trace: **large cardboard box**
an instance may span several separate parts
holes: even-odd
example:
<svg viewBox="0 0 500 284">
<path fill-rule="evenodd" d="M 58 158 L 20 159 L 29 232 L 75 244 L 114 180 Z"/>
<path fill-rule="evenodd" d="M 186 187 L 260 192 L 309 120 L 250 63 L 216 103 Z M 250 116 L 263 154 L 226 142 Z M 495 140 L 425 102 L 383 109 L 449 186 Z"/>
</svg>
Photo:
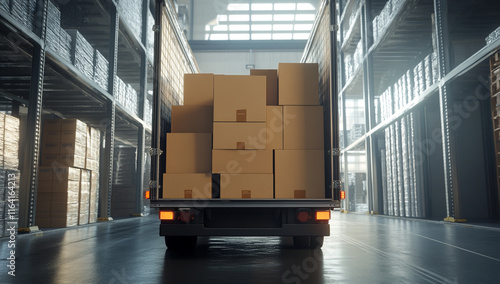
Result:
<svg viewBox="0 0 500 284">
<path fill-rule="evenodd" d="M 65 166 L 71 167 L 84 168 L 85 166 L 86 160 L 85 155 L 60 155 L 59 158 L 59 163 Z"/>
<path fill-rule="evenodd" d="M 214 97 L 214 74 L 184 74 L 184 105 L 213 105 Z"/>
<path fill-rule="evenodd" d="M 318 87 L 319 83 L 318 70 L 318 63 L 280 63 L 278 71 L 278 80 L 279 84 L 278 89 L 279 90 L 278 99 L 279 105 L 319 105 L 319 100 Z"/>
<path fill-rule="evenodd" d="M 62 130 L 60 136 L 61 136 L 60 141 L 63 143 L 77 143 L 82 145 L 86 145 L 87 137 L 87 133 L 85 132 L 70 130 Z"/>
<path fill-rule="evenodd" d="M 266 79 L 264 76 L 224 75 L 216 75 L 214 78 L 214 122 L 266 122 Z"/>
<path fill-rule="evenodd" d="M 212 175 L 208 173 L 196 174 L 163 174 L 163 198 L 167 198 L 182 199 L 186 198 L 189 199 L 210 199 L 212 196 Z"/>
<path fill-rule="evenodd" d="M 273 154 L 272 150 L 212 150 L 212 172 L 215 173 L 242 174 L 273 174 Z"/>
<path fill-rule="evenodd" d="M 275 150 L 275 199 L 311 198 L 316 199 L 319 198 L 325 198 L 324 150 Z"/>
<path fill-rule="evenodd" d="M 172 133 L 212 133 L 213 123 L 213 106 L 183 105 L 185 106 L 172 106 Z"/>
<path fill-rule="evenodd" d="M 60 161 L 60 157 L 59 155 L 51 154 L 42 154 L 41 159 L 41 165 L 45 167 L 59 166 L 61 165 Z"/>
<path fill-rule="evenodd" d="M 45 119 L 43 122 L 43 126 L 42 130 L 45 132 L 46 131 L 60 131 L 62 127 L 62 120 L 60 119 Z"/>
<path fill-rule="evenodd" d="M 61 123 L 61 130 L 64 131 L 68 131 L 81 132 L 86 134 L 87 129 L 87 125 L 83 122 L 77 119 L 63 119 Z"/>
<path fill-rule="evenodd" d="M 266 126 L 267 130 L 266 149 L 283 149 L 283 106 L 267 106 Z"/>
<path fill-rule="evenodd" d="M 71 155 L 86 156 L 86 145 L 78 143 L 72 142 L 61 142 L 60 145 L 60 154 L 63 155 Z"/>
<path fill-rule="evenodd" d="M 54 142 L 59 143 L 61 138 L 61 131 L 59 130 L 47 130 L 43 129 L 42 135 L 42 139 L 43 143 L 50 142 Z"/>
<path fill-rule="evenodd" d="M 220 187 L 220 199 L 273 199 L 273 174 L 221 174 Z"/>
<path fill-rule="evenodd" d="M 61 144 L 60 142 L 48 142 L 44 141 L 42 144 L 41 150 L 44 155 L 56 155 L 60 154 Z"/>
<path fill-rule="evenodd" d="M 278 74 L 276 69 L 251 69 L 250 71 L 250 75 L 265 76 L 266 76 L 266 105 L 271 106 L 279 105 L 278 104 L 278 80 L 277 76 Z"/>
<path fill-rule="evenodd" d="M 167 133 L 166 173 L 178 173 L 210 173 L 212 165 L 211 157 L 212 143 L 212 133 Z"/>
<path fill-rule="evenodd" d="M 284 126 L 284 145 L 283 149 L 288 150 L 298 149 L 313 150 L 320 150 L 324 149 L 324 138 L 323 115 L 323 106 L 284 106 L 283 108 L 284 117 L 288 118 Z"/>
<path fill-rule="evenodd" d="M 80 181 L 81 177 L 81 173 L 82 169 L 70 167 L 56 167 L 58 168 L 53 168 L 53 180 L 56 181 L 65 181 L 67 180 Z"/>
<path fill-rule="evenodd" d="M 231 150 L 258 149 L 262 150 L 266 149 L 266 141 L 267 137 L 266 130 L 266 123 L 243 123 L 239 122 L 235 123 L 221 122 L 214 122 L 214 130 L 213 149 L 224 150 Z"/>
</svg>

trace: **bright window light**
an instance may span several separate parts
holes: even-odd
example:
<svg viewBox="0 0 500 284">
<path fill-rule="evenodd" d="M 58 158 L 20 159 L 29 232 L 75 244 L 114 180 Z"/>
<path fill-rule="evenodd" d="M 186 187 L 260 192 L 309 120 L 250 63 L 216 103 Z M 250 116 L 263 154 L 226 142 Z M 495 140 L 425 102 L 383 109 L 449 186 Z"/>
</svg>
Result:
<svg viewBox="0 0 500 284">
<path fill-rule="evenodd" d="M 274 33 L 272 39 L 275 40 L 291 40 L 293 36 L 292 33 Z"/>
<path fill-rule="evenodd" d="M 309 36 L 309 33 L 294 33 L 293 38 L 295 40 L 307 40 Z"/>
<path fill-rule="evenodd" d="M 249 15 L 229 15 L 229 21 L 249 21 Z"/>
<path fill-rule="evenodd" d="M 295 10 L 296 8 L 296 4 L 294 3 L 277 3 L 275 4 L 274 5 L 274 10 Z"/>
<path fill-rule="evenodd" d="M 296 31 L 309 31 L 311 30 L 313 25 L 311 24 L 295 24 L 294 29 Z M 214 29 L 215 31 L 215 28 Z"/>
<path fill-rule="evenodd" d="M 252 34 L 251 39 L 254 40 L 270 40 L 272 39 L 272 35 L 269 33 L 261 33 L 255 34 L 256 33 Z"/>
<path fill-rule="evenodd" d="M 220 22 L 224 22 L 228 20 L 228 19 L 227 15 L 219 15 L 218 17 L 218 21 Z"/>
<path fill-rule="evenodd" d="M 233 3 L 229 4 L 227 9 L 230 11 L 248 11 L 249 9 L 249 4 L 239 3 Z"/>
<path fill-rule="evenodd" d="M 205 31 L 210 31 L 211 29 L 210 25 L 206 25 L 205 27 Z"/>
<path fill-rule="evenodd" d="M 210 36 L 211 35 L 207 34 L 205 36 L 205 40 L 209 40 Z"/>
<path fill-rule="evenodd" d="M 315 8 L 312 4 L 308 3 L 298 3 L 297 6 L 297 10 L 303 10 L 301 11 L 308 10 L 315 10 Z"/>
<path fill-rule="evenodd" d="M 271 3 L 254 3 L 256 4 L 251 4 L 251 9 L 254 11 L 268 11 L 273 9 L 273 4 Z"/>
<path fill-rule="evenodd" d="M 272 25 L 254 25 L 256 24 L 252 25 L 251 30 L 254 31 L 271 31 L 272 29 Z"/>
<path fill-rule="evenodd" d="M 294 14 L 275 14 L 274 17 L 274 21 L 294 21 Z"/>
<path fill-rule="evenodd" d="M 217 25 L 213 27 L 213 31 L 226 31 L 228 30 L 228 26 L 226 25 Z"/>
<path fill-rule="evenodd" d="M 230 31 L 249 31 L 249 25 L 230 25 L 229 28 Z"/>
<path fill-rule="evenodd" d="M 293 29 L 293 25 L 291 24 L 277 24 L 273 25 L 273 30 L 276 31 L 292 31 Z"/>
<path fill-rule="evenodd" d="M 252 21 L 272 21 L 273 18 L 272 15 L 252 15 Z"/>
<path fill-rule="evenodd" d="M 315 17 L 315 15 L 313 14 L 297 14 L 295 18 L 296 21 L 314 21 Z"/>
<path fill-rule="evenodd" d="M 213 34 L 210 36 L 210 40 L 228 40 L 228 34 Z"/>
<path fill-rule="evenodd" d="M 230 34 L 230 40 L 248 40 L 250 39 L 250 35 L 247 33 L 245 34 Z"/>
</svg>

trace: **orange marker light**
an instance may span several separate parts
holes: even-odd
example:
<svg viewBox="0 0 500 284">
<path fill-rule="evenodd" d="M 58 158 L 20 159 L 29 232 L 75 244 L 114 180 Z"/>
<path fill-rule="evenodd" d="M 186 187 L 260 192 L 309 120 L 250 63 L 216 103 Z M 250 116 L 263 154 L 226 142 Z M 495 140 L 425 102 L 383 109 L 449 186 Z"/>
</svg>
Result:
<svg viewBox="0 0 500 284">
<path fill-rule="evenodd" d="M 161 221 L 162 220 L 174 220 L 174 212 L 172 211 L 160 211 L 159 216 Z"/>
<path fill-rule="evenodd" d="M 150 199 L 150 191 L 145 191 L 145 199 Z"/>
<path fill-rule="evenodd" d="M 345 191 L 340 191 L 340 199 L 343 200 L 345 199 Z"/>
<path fill-rule="evenodd" d="M 330 220 L 330 211 L 317 211 L 316 214 L 316 220 Z"/>
</svg>

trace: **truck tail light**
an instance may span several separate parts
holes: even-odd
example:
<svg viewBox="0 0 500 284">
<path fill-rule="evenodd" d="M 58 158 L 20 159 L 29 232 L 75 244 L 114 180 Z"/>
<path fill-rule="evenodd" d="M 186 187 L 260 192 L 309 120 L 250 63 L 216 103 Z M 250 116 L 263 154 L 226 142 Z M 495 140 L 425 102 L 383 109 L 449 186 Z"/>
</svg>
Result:
<svg viewBox="0 0 500 284">
<path fill-rule="evenodd" d="M 144 195 L 145 199 L 150 199 L 150 191 L 145 191 L 145 197 Z"/>
<path fill-rule="evenodd" d="M 179 217 L 181 221 L 185 223 L 189 223 L 190 221 L 194 219 L 194 216 L 192 212 L 188 211 L 181 211 Z"/>
<path fill-rule="evenodd" d="M 340 199 L 343 200 L 345 199 L 345 191 L 341 190 L 343 191 L 340 191 Z"/>
<path fill-rule="evenodd" d="M 316 214 L 316 220 L 320 221 L 329 220 L 330 220 L 330 212 L 329 210 L 327 211 L 317 211 Z"/>
<path fill-rule="evenodd" d="M 159 216 L 160 220 L 174 220 L 174 212 L 172 211 L 160 211 Z"/>
<path fill-rule="evenodd" d="M 297 212 L 297 219 L 299 222 L 304 223 L 310 220 L 311 218 L 311 214 L 309 210 L 301 210 Z"/>
</svg>

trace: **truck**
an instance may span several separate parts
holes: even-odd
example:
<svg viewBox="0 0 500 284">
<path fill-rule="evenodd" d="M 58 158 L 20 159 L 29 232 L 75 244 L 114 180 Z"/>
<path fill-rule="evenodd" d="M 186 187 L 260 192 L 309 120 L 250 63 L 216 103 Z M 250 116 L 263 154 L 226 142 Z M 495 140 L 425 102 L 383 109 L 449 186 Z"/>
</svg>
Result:
<svg viewBox="0 0 500 284">
<path fill-rule="evenodd" d="M 162 198 L 162 175 L 165 171 L 166 133 L 170 131 L 172 105 L 178 104 L 182 95 L 182 90 L 178 81 L 183 79 L 183 73 L 198 73 L 198 67 L 185 36 L 180 27 L 177 14 L 170 0 L 156 0 L 154 55 L 155 54 L 152 126 L 151 157 L 151 177 L 149 186 L 150 208 L 158 210 L 160 219 L 159 235 L 165 238 L 165 243 L 168 249 L 191 249 L 196 246 L 197 238 L 203 236 L 270 236 L 293 237 L 294 248 L 320 248 L 323 244 L 324 237 L 330 235 L 330 211 L 340 207 L 341 201 L 339 134 L 338 123 L 337 72 L 335 63 L 337 59 L 335 1 L 322 1 L 310 36 L 306 44 L 301 63 L 319 63 L 319 101 L 323 108 L 324 127 L 325 187 L 325 198 L 317 199 L 222 199 L 218 198 L 206 199 L 182 199 Z M 213 180 L 213 186 L 217 187 L 218 180 Z"/>
</svg>

